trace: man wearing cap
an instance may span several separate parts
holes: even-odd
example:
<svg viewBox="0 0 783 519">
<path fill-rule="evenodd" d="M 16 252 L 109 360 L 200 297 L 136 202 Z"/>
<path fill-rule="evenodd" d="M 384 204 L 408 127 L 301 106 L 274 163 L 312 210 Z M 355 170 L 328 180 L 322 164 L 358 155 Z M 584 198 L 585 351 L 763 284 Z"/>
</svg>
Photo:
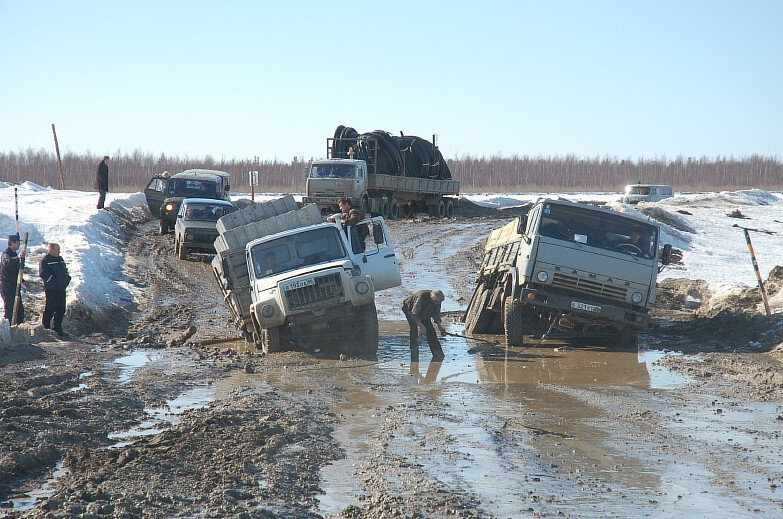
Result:
<svg viewBox="0 0 783 519">
<path fill-rule="evenodd" d="M 418 361 L 419 355 L 418 338 L 420 333 L 425 334 L 433 356 L 433 360 L 440 361 L 445 357 L 433 325 L 433 321 L 438 327 L 439 331 L 443 334 L 445 330 L 441 322 L 441 304 L 446 298 L 441 290 L 421 290 L 411 295 L 404 300 L 402 308 L 410 327 L 410 349 L 412 361 Z"/>
<path fill-rule="evenodd" d="M 12 322 L 14 302 L 16 298 L 16 287 L 20 268 L 24 267 L 24 254 L 17 255 L 17 251 L 20 246 L 20 236 L 16 234 L 8 235 L 8 248 L 5 250 L 0 258 L 0 289 L 4 305 L 4 316 L 12 325 L 20 323 L 24 321 L 24 309 L 21 298 L 19 298 L 16 322 Z"/>
</svg>

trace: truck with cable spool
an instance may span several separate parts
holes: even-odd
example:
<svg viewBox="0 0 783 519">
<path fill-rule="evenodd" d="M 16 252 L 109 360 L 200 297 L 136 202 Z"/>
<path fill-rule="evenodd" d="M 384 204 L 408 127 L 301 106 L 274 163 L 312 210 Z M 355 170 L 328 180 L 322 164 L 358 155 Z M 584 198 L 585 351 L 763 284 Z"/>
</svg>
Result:
<svg viewBox="0 0 783 519">
<path fill-rule="evenodd" d="M 213 272 L 235 323 L 247 340 L 267 353 L 289 350 L 318 350 L 331 354 L 375 356 L 378 345 L 378 322 L 375 301 L 375 292 L 401 285 L 400 271 L 386 225 L 382 217 L 367 218 L 355 226 L 345 227 L 338 221 L 325 221 L 319 208 L 311 204 L 300 208 L 289 194 L 284 198 L 261 204 L 255 204 L 227 215 L 218 220 L 219 235 L 215 242 L 216 255 L 212 262 Z"/>
<path fill-rule="evenodd" d="M 671 260 L 671 245 L 664 245 L 659 252 L 659 226 L 649 220 L 603 207 L 561 200 L 543 199 L 533 204 L 524 215 L 493 231 L 487 241 L 478 274 L 476 288 L 463 318 L 468 334 L 503 333 L 507 346 L 522 346 L 524 336 L 573 339 L 587 343 L 601 339 L 628 349 L 636 349 L 639 331 L 650 327 L 649 309 L 655 304 L 657 275 Z"/>
<path fill-rule="evenodd" d="M 399 217 L 425 212 L 431 216 L 442 218 L 451 218 L 458 203 L 460 183 L 452 178 L 448 165 L 437 147 L 434 135 L 432 142 L 415 136 L 395 136 L 381 130 L 360 134 L 353 128 L 340 125 L 336 130 L 333 138 L 327 138 L 327 158 L 311 162 L 307 175 L 305 203 L 317 204 L 325 213 L 337 211 L 337 200 L 342 197 L 348 198 L 366 214 L 378 215 L 393 220 Z"/>
</svg>

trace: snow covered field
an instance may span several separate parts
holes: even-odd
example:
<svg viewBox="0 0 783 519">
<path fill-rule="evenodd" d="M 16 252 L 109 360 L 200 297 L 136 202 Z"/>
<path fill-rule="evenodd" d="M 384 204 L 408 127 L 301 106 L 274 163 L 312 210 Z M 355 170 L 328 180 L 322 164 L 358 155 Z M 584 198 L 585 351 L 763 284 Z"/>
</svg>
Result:
<svg viewBox="0 0 783 519">
<path fill-rule="evenodd" d="M 572 193 L 553 195 L 573 200 L 603 201 L 615 210 L 648 216 L 661 224 L 662 240 L 683 251 L 683 266 L 672 266 L 663 271 L 659 279 L 674 277 L 706 280 L 715 294 L 728 294 L 756 284 L 743 233 L 735 224 L 773 233 L 751 232 L 759 266 L 764 279 L 783 254 L 783 243 L 779 235 L 783 230 L 783 194 L 776 192 L 747 190 L 734 192 L 682 194 L 655 204 L 628 206 L 617 202 L 619 195 L 615 193 Z M 95 209 L 97 193 L 51 189 L 27 182 L 18 187 L 20 234 L 29 233 L 27 266 L 37 271 L 37 265 L 50 241 L 59 243 L 73 279 L 67 294 L 69 307 L 77 302 L 90 312 L 101 312 L 133 300 L 135 288 L 123 277 L 124 258 L 118 215 L 142 219 L 147 211 L 143 193 L 109 193 L 107 201 L 108 212 Z M 5 237 L 15 231 L 13 186 L 0 182 L 0 247 L 5 248 Z M 474 202 L 486 206 L 511 206 L 538 199 L 542 193 L 524 194 L 487 194 L 466 196 Z M 738 209 L 747 219 L 732 218 L 727 215 Z M 783 306 L 783 301 L 772 300 L 773 309 Z M 36 275 L 27 274 L 27 280 L 40 283 Z M 256 200 L 270 199 L 276 195 L 261 195 Z M 7 329 L 8 323 L 4 321 L 0 329 Z"/>
</svg>

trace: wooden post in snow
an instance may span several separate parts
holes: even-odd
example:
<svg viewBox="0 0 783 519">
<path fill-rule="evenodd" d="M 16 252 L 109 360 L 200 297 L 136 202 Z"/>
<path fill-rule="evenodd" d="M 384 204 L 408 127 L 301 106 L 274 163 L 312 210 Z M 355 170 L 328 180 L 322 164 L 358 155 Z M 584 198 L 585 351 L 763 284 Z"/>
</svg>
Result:
<svg viewBox="0 0 783 519">
<path fill-rule="evenodd" d="M 54 123 L 51 124 L 53 134 L 55 147 L 60 178 L 61 184 L 61 189 L 66 189 L 66 182 L 65 175 L 60 155 L 59 146 Z"/>
</svg>

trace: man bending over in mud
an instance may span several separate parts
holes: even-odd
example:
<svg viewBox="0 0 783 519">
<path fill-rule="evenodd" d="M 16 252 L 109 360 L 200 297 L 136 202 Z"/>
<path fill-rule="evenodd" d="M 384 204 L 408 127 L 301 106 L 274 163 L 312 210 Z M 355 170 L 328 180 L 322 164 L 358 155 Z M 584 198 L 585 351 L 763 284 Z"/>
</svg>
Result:
<svg viewBox="0 0 783 519">
<path fill-rule="evenodd" d="M 442 361 L 445 357 L 433 325 L 433 320 L 441 333 L 446 334 L 441 322 L 441 304 L 446 298 L 441 290 L 421 290 L 411 295 L 404 300 L 402 308 L 410 327 L 410 349 L 412 362 L 418 361 L 419 357 L 418 337 L 420 332 L 426 335 L 427 341 L 432 353 L 434 361 Z"/>
</svg>

